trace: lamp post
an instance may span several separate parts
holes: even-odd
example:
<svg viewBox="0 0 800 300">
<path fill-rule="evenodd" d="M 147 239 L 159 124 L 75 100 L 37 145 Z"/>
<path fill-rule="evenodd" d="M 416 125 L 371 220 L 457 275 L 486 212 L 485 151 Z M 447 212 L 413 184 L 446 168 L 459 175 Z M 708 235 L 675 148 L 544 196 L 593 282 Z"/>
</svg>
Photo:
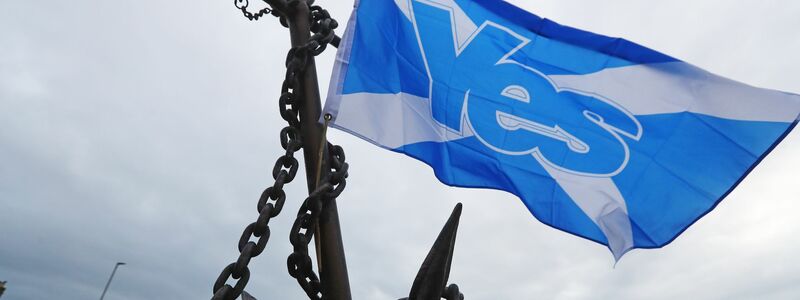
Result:
<svg viewBox="0 0 800 300">
<path fill-rule="evenodd" d="M 123 265 L 127 264 L 123 262 L 117 262 L 114 268 L 104 289 L 102 294 L 101 295 L 100 300 L 103 300 L 105 295 L 116 272 L 118 267 L 122 265 Z"/>
</svg>

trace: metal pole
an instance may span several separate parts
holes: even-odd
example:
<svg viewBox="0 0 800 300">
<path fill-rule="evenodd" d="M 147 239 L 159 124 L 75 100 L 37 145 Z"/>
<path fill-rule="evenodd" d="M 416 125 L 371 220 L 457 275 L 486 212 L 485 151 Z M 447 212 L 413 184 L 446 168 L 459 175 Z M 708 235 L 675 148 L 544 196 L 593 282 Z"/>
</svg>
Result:
<svg viewBox="0 0 800 300">
<path fill-rule="evenodd" d="M 350 287 L 338 215 L 338 211 L 335 199 L 324 202 L 318 221 L 319 226 L 315 238 L 319 244 L 318 257 L 322 289 L 326 299 L 339 300 L 347 300 L 351 299 Z M 306 173 L 309 193 L 316 188 L 316 172 L 321 171 L 320 177 L 324 178 L 328 170 L 326 161 L 327 153 L 326 145 L 321 143 L 323 127 L 319 122 L 321 114 L 321 106 L 315 62 L 313 56 L 309 58 L 302 82 L 303 100 L 302 108 L 300 112 L 300 120 Z M 292 46 L 301 46 L 308 42 L 310 35 L 310 20 L 309 9 L 306 0 L 299 0 L 295 7 L 289 9 L 288 19 Z M 323 160 L 322 169 L 318 171 L 317 164 L 321 152 Z"/>
<path fill-rule="evenodd" d="M 117 262 L 115 266 L 103 291 L 101 295 L 100 300 L 103 300 L 105 295 L 116 272 L 118 267 L 126 264 L 123 262 Z"/>
</svg>

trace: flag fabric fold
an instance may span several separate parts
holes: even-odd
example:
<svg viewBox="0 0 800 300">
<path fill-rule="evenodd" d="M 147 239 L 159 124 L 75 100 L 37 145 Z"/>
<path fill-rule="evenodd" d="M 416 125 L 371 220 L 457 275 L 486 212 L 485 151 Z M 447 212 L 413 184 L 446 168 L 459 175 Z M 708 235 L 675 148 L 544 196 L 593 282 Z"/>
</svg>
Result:
<svg viewBox="0 0 800 300">
<path fill-rule="evenodd" d="M 662 53 L 619 38 L 608 37 L 564 26 L 538 17 L 505 2 L 493 0 L 358 0 L 339 48 L 325 111 L 333 116 L 331 125 L 387 149 L 406 154 L 431 166 L 439 180 L 448 185 L 503 190 L 517 195 L 537 219 L 549 226 L 607 245 L 617 259 L 633 248 L 657 248 L 666 245 L 713 208 L 791 131 L 800 116 L 800 96 L 748 86 L 713 74 Z"/>
</svg>

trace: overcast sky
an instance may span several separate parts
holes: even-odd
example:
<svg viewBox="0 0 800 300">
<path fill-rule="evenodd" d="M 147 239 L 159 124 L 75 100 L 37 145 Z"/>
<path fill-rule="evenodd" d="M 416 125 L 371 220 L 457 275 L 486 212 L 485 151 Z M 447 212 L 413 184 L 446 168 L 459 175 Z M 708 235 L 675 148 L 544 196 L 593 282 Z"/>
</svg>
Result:
<svg viewBox="0 0 800 300">
<path fill-rule="evenodd" d="M 238 256 L 235 245 L 244 226 L 256 219 L 255 205 L 261 192 L 271 181 L 271 166 L 281 151 L 277 137 L 283 123 L 276 109 L 289 33 L 272 18 L 250 23 L 235 10 L 232 1 L 8 1 L 0 1 L 0 280 L 10 281 L 4 299 L 97 299 L 116 261 L 124 261 L 106 299 L 208 299 L 218 272 Z M 338 201 L 354 299 L 395 299 L 406 296 L 419 265 L 456 202 L 465 204 L 451 276 L 469 299 L 800 299 L 800 222 L 796 216 L 800 205 L 800 135 L 796 130 L 717 208 L 664 249 L 632 251 L 617 266 L 606 247 L 550 228 L 536 221 L 515 196 L 497 191 L 450 188 L 438 182 L 429 167 L 408 157 L 387 151 L 336 130 L 328 138 L 346 149 L 351 167 L 347 190 Z M 638 42 L 732 79 L 758 86 L 800 93 L 800 1 L 762 1 L 683 0 L 661 1 L 517 0 L 512 2 L 540 15 L 573 26 Z M 286 271 L 289 228 L 306 188 L 300 181 L 287 186 L 289 198 L 283 214 L 271 222 L 272 238 L 265 253 L 251 261 L 252 278 L 247 290 L 260 299 L 303 299 L 303 293 Z M 344 24 L 352 6 L 349 0 L 317 0 Z M 327 90 L 334 50 L 317 58 L 323 93 Z"/>
</svg>

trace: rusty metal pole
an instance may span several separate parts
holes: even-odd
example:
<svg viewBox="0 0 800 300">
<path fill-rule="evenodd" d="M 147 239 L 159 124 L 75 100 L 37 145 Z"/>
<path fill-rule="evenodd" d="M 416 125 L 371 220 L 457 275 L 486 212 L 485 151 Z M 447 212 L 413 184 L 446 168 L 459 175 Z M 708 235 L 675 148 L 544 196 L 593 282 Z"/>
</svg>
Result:
<svg viewBox="0 0 800 300">
<path fill-rule="evenodd" d="M 317 255 L 319 263 L 321 285 L 326 299 L 339 300 L 347 300 L 351 299 L 350 287 L 343 244 L 338 215 L 338 211 L 335 199 L 324 202 L 318 221 L 318 228 L 315 238 L 320 243 Z M 326 143 L 321 143 L 323 131 L 322 126 L 319 122 L 321 114 L 321 103 L 314 57 L 310 56 L 303 76 L 302 87 L 303 102 L 300 112 L 300 120 L 306 173 L 309 193 L 316 189 L 317 172 L 322 171 L 319 178 L 324 178 L 328 170 L 327 162 L 323 159 L 321 171 L 316 166 L 322 152 L 322 158 L 327 158 Z M 310 37 L 310 18 L 309 9 L 306 0 L 299 0 L 296 6 L 287 10 L 292 47 L 305 45 Z"/>
</svg>

